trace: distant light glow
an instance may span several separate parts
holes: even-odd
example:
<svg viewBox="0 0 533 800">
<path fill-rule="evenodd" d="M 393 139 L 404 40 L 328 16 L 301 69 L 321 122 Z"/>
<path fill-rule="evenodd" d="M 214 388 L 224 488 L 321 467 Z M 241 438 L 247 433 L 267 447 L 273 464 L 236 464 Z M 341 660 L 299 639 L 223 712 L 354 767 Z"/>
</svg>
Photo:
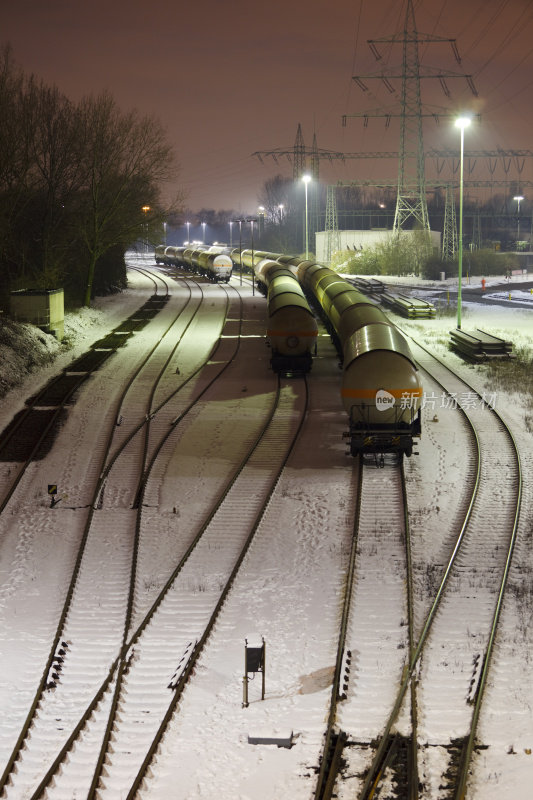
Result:
<svg viewBox="0 0 533 800">
<path fill-rule="evenodd" d="M 471 124 L 472 120 L 473 119 L 469 116 L 464 115 L 459 117 L 455 120 L 455 126 L 459 128 L 463 129 L 467 127 Z"/>
<path fill-rule="evenodd" d="M 302 181 L 307 184 L 308 183 L 312 180 L 310 175 L 306 174 L 305 173 L 302 177 Z"/>
</svg>

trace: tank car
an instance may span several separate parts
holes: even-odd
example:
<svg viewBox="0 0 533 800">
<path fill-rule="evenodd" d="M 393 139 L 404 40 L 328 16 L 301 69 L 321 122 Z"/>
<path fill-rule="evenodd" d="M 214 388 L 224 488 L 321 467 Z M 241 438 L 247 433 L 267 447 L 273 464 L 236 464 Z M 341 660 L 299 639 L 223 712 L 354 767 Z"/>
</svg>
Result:
<svg viewBox="0 0 533 800">
<path fill-rule="evenodd" d="M 156 264 L 165 264 L 165 255 L 166 245 L 157 245 L 155 248 L 155 258 Z"/>
<path fill-rule="evenodd" d="M 233 264 L 231 258 L 219 249 L 214 247 L 201 253 L 198 259 L 200 273 L 206 276 L 213 282 L 224 282 L 228 283 L 231 277 Z"/>
<path fill-rule="evenodd" d="M 171 266 L 176 263 L 175 256 L 175 252 L 177 248 L 171 246 L 161 245 L 157 245 L 155 249 L 155 259 L 157 264 L 163 264 L 166 266 Z"/>
<path fill-rule="evenodd" d="M 323 311 L 343 362 L 343 375 L 341 389 L 341 398 L 349 419 L 350 454 L 394 452 L 411 456 L 414 438 L 421 435 L 420 412 L 422 389 L 417 368 L 405 339 L 381 310 L 336 273 L 323 265 L 301 261 L 293 265 L 303 286 L 313 295 Z"/>
<path fill-rule="evenodd" d="M 275 373 L 308 372 L 312 365 L 312 354 L 316 349 L 316 345 L 318 329 L 317 324 L 297 279 L 290 270 L 273 260 L 263 258 L 255 262 L 254 270 L 258 286 L 263 287 L 267 297 L 267 337 L 272 349 L 271 366 Z"/>
<path fill-rule="evenodd" d="M 229 281 L 232 273 L 232 263 L 230 257 L 224 254 L 225 247 L 198 245 L 194 247 L 188 247 L 178 248 L 180 252 L 179 259 L 180 264 L 189 268 L 213 282 Z"/>
</svg>

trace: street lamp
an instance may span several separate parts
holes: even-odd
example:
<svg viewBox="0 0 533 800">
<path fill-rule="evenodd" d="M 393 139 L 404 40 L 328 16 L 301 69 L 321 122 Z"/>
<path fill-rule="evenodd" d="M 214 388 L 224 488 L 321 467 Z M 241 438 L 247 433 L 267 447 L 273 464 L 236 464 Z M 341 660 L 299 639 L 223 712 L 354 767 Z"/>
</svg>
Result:
<svg viewBox="0 0 533 800">
<path fill-rule="evenodd" d="M 232 231 L 233 221 L 229 221 L 230 235 L 230 247 L 232 247 Z"/>
<path fill-rule="evenodd" d="M 513 198 L 517 203 L 517 248 L 519 247 L 520 237 L 520 205 L 521 201 L 525 199 L 523 195 L 518 195 Z"/>
<path fill-rule="evenodd" d="M 251 260 L 252 266 L 252 294 L 255 295 L 255 282 L 254 259 L 254 224 L 255 220 L 250 218 L 251 230 L 251 244 L 252 256 Z"/>
<path fill-rule="evenodd" d="M 278 209 L 279 207 L 280 219 L 280 225 L 283 221 L 283 216 L 284 206 L 283 204 L 279 204 Z"/>
<path fill-rule="evenodd" d="M 192 224 L 188 221 L 186 222 L 187 230 L 187 244 L 189 244 L 190 240 L 190 224 Z"/>
<path fill-rule="evenodd" d="M 151 209 L 150 205 L 143 205 L 142 210 L 145 216 L 144 229 L 144 248 L 146 254 L 148 251 L 148 226 L 146 222 L 146 216 Z"/>
<path fill-rule="evenodd" d="M 242 221 L 244 220 L 240 219 L 238 220 L 237 220 L 239 224 L 239 253 L 240 273 L 240 284 L 242 287 Z"/>
<path fill-rule="evenodd" d="M 206 223 L 205 221 L 201 223 L 203 231 L 203 242 L 205 245 L 205 237 Z"/>
<path fill-rule="evenodd" d="M 457 329 L 461 328 L 462 285 L 462 266 L 463 244 L 463 176 L 464 152 L 464 129 L 471 124 L 471 117 L 463 116 L 455 120 L 455 126 L 459 128 L 461 133 L 460 148 L 460 198 L 459 221 L 459 238 L 458 279 L 457 316 Z"/>
<path fill-rule="evenodd" d="M 164 243 L 166 247 L 167 241 L 167 222 L 163 222 L 164 239 Z"/>
<path fill-rule="evenodd" d="M 311 176 L 307 174 L 302 176 L 302 180 L 305 186 L 305 237 L 306 261 L 309 257 L 308 228 L 308 185 L 311 180 Z"/>
</svg>

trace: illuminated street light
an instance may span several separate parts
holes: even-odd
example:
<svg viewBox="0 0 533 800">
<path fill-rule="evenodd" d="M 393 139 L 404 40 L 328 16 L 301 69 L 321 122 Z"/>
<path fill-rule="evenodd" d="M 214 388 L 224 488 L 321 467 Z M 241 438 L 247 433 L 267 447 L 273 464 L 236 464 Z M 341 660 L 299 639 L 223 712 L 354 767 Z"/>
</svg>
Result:
<svg viewBox="0 0 533 800">
<path fill-rule="evenodd" d="M 521 201 L 525 199 L 523 195 L 518 195 L 513 198 L 517 203 L 517 243 L 519 243 L 520 239 L 520 205 Z M 517 244 L 517 247 L 519 247 L 519 244 Z"/>
<path fill-rule="evenodd" d="M 145 218 L 144 227 L 143 225 L 144 231 L 144 248 L 146 254 L 148 251 L 148 225 Z M 142 208 L 143 214 L 144 212 L 145 217 L 152 208 L 148 205 L 144 205 Z"/>
<path fill-rule="evenodd" d="M 243 219 L 236 220 L 239 224 L 239 253 L 240 273 L 240 284 L 242 287 L 242 225 Z"/>
<path fill-rule="evenodd" d="M 230 235 L 230 247 L 232 247 L 232 231 L 233 221 L 229 221 Z"/>
<path fill-rule="evenodd" d="M 205 237 L 206 223 L 205 221 L 201 223 L 203 231 L 203 241 L 205 244 Z"/>
<path fill-rule="evenodd" d="M 187 230 L 187 245 L 190 241 L 190 224 L 192 224 L 188 221 L 186 222 Z"/>
<path fill-rule="evenodd" d="M 311 180 L 311 176 L 307 174 L 302 176 L 302 180 L 305 186 L 305 237 L 306 261 L 309 257 L 308 228 L 308 185 Z"/>
<path fill-rule="evenodd" d="M 459 128 L 461 133 L 460 156 L 460 197 L 459 220 L 459 244 L 458 271 L 458 287 L 457 310 L 457 329 L 461 328 L 462 285 L 462 266 L 463 244 L 463 175 L 464 153 L 464 129 L 471 124 L 471 117 L 463 116 L 456 119 L 455 126 Z"/>
<path fill-rule="evenodd" d="M 283 216 L 284 206 L 283 204 L 279 204 L 278 207 L 280 215 L 280 225 L 283 221 Z"/>
<path fill-rule="evenodd" d="M 249 221 L 251 225 L 251 245 L 252 257 L 251 261 L 252 265 L 252 294 L 255 295 L 255 281 L 254 258 L 254 225 L 255 219 L 250 219 Z"/>
</svg>

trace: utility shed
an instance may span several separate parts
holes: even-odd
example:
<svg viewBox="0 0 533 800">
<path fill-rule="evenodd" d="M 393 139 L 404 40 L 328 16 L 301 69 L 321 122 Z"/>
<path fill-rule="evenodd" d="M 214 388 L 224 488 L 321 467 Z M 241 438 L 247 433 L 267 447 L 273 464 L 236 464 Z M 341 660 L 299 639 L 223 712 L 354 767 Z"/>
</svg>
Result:
<svg viewBox="0 0 533 800">
<path fill-rule="evenodd" d="M 64 333 L 64 289 L 53 289 L 51 290 L 20 290 L 11 292 L 10 301 L 11 316 L 17 321 L 30 323 L 55 336 L 58 340 L 62 340 Z"/>
</svg>

